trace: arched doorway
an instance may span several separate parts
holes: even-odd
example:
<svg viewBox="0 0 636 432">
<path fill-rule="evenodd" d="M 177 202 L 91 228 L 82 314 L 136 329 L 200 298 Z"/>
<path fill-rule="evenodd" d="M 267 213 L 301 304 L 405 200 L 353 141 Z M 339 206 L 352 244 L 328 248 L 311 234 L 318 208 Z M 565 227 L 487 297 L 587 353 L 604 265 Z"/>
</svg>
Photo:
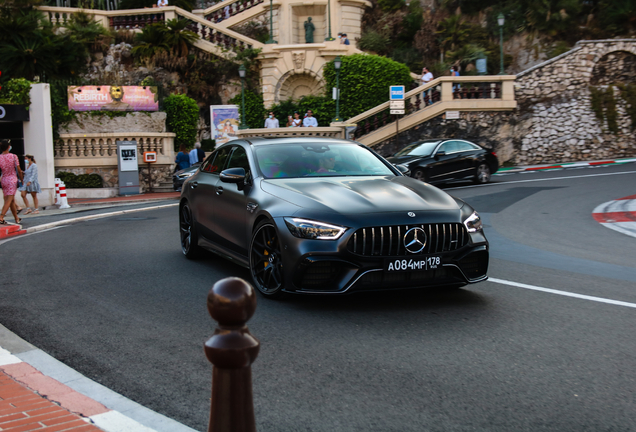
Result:
<svg viewBox="0 0 636 432">
<path fill-rule="evenodd" d="M 275 103 L 279 103 L 283 101 L 291 100 L 296 101 L 304 96 L 313 95 L 318 96 L 323 94 L 324 90 L 324 82 L 315 74 L 305 72 L 297 73 L 291 71 L 282 77 L 277 86 L 275 97 Z"/>
<path fill-rule="evenodd" d="M 636 82 L 636 55 L 630 52 L 624 51 L 613 51 L 605 55 L 595 64 L 590 77 L 590 85 L 596 86 L 603 85 L 610 85 L 620 83 L 631 83 Z"/>
</svg>

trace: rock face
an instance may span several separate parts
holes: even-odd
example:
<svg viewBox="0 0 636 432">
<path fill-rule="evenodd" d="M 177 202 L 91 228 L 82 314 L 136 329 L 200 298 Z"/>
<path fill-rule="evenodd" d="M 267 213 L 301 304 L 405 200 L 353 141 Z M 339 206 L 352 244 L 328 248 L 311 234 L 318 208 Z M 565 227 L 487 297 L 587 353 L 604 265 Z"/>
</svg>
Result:
<svg viewBox="0 0 636 432">
<path fill-rule="evenodd" d="M 59 133 L 112 133 L 124 131 L 131 132 L 166 132 L 166 112 L 132 112 L 123 117 L 111 117 L 93 116 L 88 113 L 78 113 L 77 118 L 72 121 L 67 125 L 60 128 Z"/>
<path fill-rule="evenodd" d="M 619 87 L 613 87 L 619 129 L 617 133 L 609 132 L 606 120 L 600 122 L 592 108 L 590 85 L 604 87 L 619 83 L 628 84 L 636 82 L 636 40 L 581 41 L 570 51 L 518 74 L 515 84 L 515 95 L 519 107 L 513 112 L 491 112 L 475 113 L 463 112 L 459 120 L 445 120 L 439 117 L 401 134 L 399 138 L 375 147 L 383 155 L 391 154 L 410 142 L 437 137 L 466 139 L 493 148 L 498 154 L 500 163 L 507 162 L 518 165 L 527 165 L 585 160 L 611 159 L 636 156 L 636 130 L 628 114 L 628 104 L 621 96 Z"/>
</svg>

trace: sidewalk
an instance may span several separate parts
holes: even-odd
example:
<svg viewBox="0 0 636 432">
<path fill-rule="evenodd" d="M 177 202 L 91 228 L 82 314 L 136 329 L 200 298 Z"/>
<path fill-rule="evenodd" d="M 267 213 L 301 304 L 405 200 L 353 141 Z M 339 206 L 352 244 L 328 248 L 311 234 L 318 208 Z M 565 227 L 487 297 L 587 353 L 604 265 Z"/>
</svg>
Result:
<svg viewBox="0 0 636 432">
<path fill-rule="evenodd" d="M 96 199 L 69 199 L 68 202 L 71 208 L 65 209 L 60 209 L 55 205 L 48 206 L 44 209 L 40 209 L 38 214 L 25 214 L 24 209 L 19 215 L 23 223 L 30 221 L 35 218 L 41 218 L 49 216 L 57 216 L 82 212 L 93 210 L 138 204 L 142 204 L 165 201 L 172 201 L 176 202 L 180 196 L 180 192 L 170 192 L 166 193 L 150 193 L 135 195 Z M 28 230 L 19 225 L 14 223 L 10 211 L 5 217 L 9 225 L 0 225 L 0 240 L 20 235 L 27 234 Z"/>
<path fill-rule="evenodd" d="M 0 325 L 0 431 L 14 432 L 33 431 L 55 432 L 60 431 L 89 432 L 196 432 L 191 428 L 142 406 L 89 379 L 30 344 Z"/>
</svg>

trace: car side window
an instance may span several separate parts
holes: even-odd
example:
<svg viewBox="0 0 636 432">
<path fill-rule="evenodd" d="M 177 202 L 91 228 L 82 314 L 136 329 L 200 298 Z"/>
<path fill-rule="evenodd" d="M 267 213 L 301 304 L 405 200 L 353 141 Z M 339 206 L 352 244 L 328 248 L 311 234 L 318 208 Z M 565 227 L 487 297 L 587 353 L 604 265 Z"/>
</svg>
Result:
<svg viewBox="0 0 636 432">
<path fill-rule="evenodd" d="M 223 147 L 214 153 L 204 164 L 200 170 L 207 173 L 215 174 L 219 174 L 222 169 L 223 169 L 232 148 L 230 147 Z"/>
<path fill-rule="evenodd" d="M 464 141 L 456 141 L 458 148 L 457 146 L 457 151 L 463 152 L 467 151 L 471 151 L 478 150 L 476 146 L 468 142 Z"/>
<path fill-rule="evenodd" d="M 227 168 L 243 168 L 247 176 L 250 172 L 250 168 L 248 158 L 246 152 L 244 148 L 240 146 L 235 146 L 230 158 Z"/>
<path fill-rule="evenodd" d="M 459 150 L 458 149 L 457 141 L 450 141 L 443 143 L 440 147 L 438 151 L 443 151 L 447 154 L 455 153 Z"/>
</svg>

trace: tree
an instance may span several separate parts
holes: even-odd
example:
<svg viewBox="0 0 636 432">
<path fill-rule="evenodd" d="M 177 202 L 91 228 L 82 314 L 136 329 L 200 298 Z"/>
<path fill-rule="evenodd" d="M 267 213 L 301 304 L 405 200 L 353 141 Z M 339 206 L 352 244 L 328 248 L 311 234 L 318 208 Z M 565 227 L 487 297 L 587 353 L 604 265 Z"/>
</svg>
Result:
<svg viewBox="0 0 636 432">
<path fill-rule="evenodd" d="M 31 80 L 36 76 L 45 77 L 51 79 L 76 75 L 85 70 L 88 51 L 86 47 L 82 42 L 75 40 L 67 33 L 56 34 L 53 27 L 42 13 L 33 7 L 38 1 L 13 0 L 3 3 L 0 7 L 0 60 L 0 69 L 4 71 L 6 77 L 22 77 Z"/>
</svg>

